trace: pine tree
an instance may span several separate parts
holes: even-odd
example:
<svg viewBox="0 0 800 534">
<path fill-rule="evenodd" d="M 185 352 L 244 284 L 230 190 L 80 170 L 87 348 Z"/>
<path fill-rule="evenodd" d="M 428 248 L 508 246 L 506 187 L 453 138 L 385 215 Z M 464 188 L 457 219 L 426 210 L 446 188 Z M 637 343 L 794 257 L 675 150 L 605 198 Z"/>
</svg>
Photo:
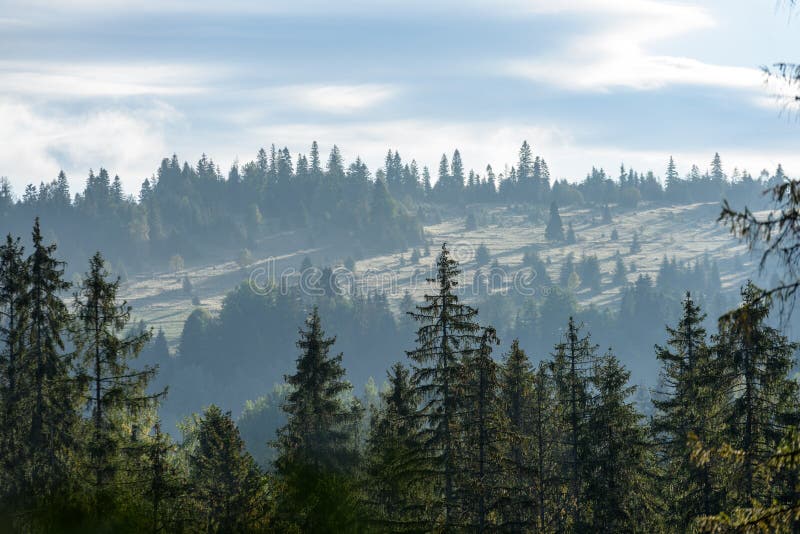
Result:
<svg viewBox="0 0 800 534">
<path fill-rule="evenodd" d="M 564 236 L 562 223 L 557 204 L 552 201 L 550 208 L 550 214 L 548 223 L 545 230 L 545 238 L 551 241 L 564 241 Z"/>
<path fill-rule="evenodd" d="M 77 406 L 80 389 L 73 373 L 73 355 L 65 354 L 64 335 L 68 327 L 69 313 L 61 295 L 71 286 L 63 279 L 64 265 L 54 257 L 55 245 L 44 246 L 38 217 L 32 230 L 33 252 L 29 259 L 30 269 L 29 289 L 26 297 L 30 312 L 30 321 L 27 333 L 24 367 L 31 373 L 26 403 L 30 416 L 28 435 L 30 454 L 25 468 L 29 475 L 29 493 L 51 504 L 55 498 L 64 496 L 63 490 L 70 481 L 70 460 L 76 448 L 78 416 Z"/>
<path fill-rule="evenodd" d="M 26 433 L 28 418 L 23 402 L 29 386 L 29 374 L 24 367 L 26 357 L 24 353 L 26 349 L 25 335 L 29 325 L 29 304 L 28 300 L 29 264 L 23 256 L 24 251 L 19 238 L 15 239 L 8 235 L 5 244 L 0 247 L 0 333 L 2 345 L 0 349 L 0 422 L 4 431 L 0 434 L 0 468 L 3 474 L 0 484 L 0 502 L 11 507 L 20 497 L 25 484 L 25 473 L 23 467 L 23 460 L 27 454 Z"/>
<path fill-rule="evenodd" d="M 189 457 L 190 478 L 194 497 L 199 505 L 202 516 L 202 530 L 215 533 L 244 532 L 256 531 L 259 527 L 263 528 L 264 496 L 264 483 L 255 461 L 248 452 L 230 413 L 224 413 L 214 404 L 204 411 L 196 432 L 196 444 Z"/>
<path fill-rule="evenodd" d="M 484 328 L 477 350 L 467 355 L 463 362 L 462 397 L 461 423 L 464 435 L 459 444 L 461 450 L 458 455 L 463 463 L 462 471 L 459 475 L 461 492 L 461 505 L 466 512 L 463 523 L 469 530 L 481 533 L 496 530 L 498 526 L 495 520 L 490 519 L 498 516 L 501 495 L 505 492 L 506 481 L 502 477 L 502 463 L 507 435 L 505 415 L 500 403 L 499 390 L 499 366 L 491 356 L 492 346 L 499 343 L 493 328 Z"/>
<path fill-rule="evenodd" d="M 653 460 L 644 427 L 640 425 L 641 416 L 629 400 L 635 391 L 635 386 L 629 386 L 630 372 L 624 369 L 614 355 L 609 352 L 600 359 L 593 372 L 591 380 L 595 392 L 587 425 L 589 434 L 587 467 L 585 475 L 587 482 L 586 496 L 591 514 L 587 519 L 588 529 L 593 532 L 632 532 L 644 530 L 654 531 L 658 515 L 657 508 L 651 496 L 651 486 L 648 472 Z"/>
<path fill-rule="evenodd" d="M 416 442 L 419 426 L 416 415 L 419 399 L 412 386 L 409 370 L 399 363 L 395 363 L 387 374 L 389 389 L 381 395 L 381 408 L 373 415 L 367 445 L 367 486 L 365 493 L 368 505 L 372 511 L 371 522 L 379 529 L 393 532 L 425 528 L 420 519 L 425 513 L 415 505 L 414 493 L 426 491 L 425 484 L 414 483 L 413 476 L 408 476 L 406 466 L 414 463 L 419 452 Z"/>
<path fill-rule="evenodd" d="M 617 254 L 615 262 L 615 267 L 613 275 L 612 283 L 616 286 L 625 286 L 627 283 L 627 270 L 622 259 L 621 255 Z"/>
<path fill-rule="evenodd" d="M 129 362 L 137 357 L 151 338 L 149 330 L 122 337 L 130 319 L 131 309 L 126 302 L 118 303 L 119 279 L 111 280 L 100 252 L 91 257 L 89 269 L 75 297 L 76 346 L 83 359 L 85 377 L 89 384 L 88 407 L 91 414 L 90 460 L 94 490 L 98 498 L 111 497 L 114 492 L 113 486 L 118 482 L 117 473 L 124 461 L 122 452 L 137 446 L 133 430 L 150 416 L 161 393 L 151 395 L 145 390 L 157 371 L 153 366 L 136 371 Z"/>
<path fill-rule="evenodd" d="M 665 185 L 668 192 L 673 195 L 679 195 L 681 188 L 681 181 L 674 161 L 672 156 L 670 156 L 666 173 L 666 183 Z"/>
<path fill-rule="evenodd" d="M 440 160 L 438 171 L 437 181 L 433 189 L 438 193 L 438 198 L 443 199 L 448 198 L 452 191 L 452 181 L 450 173 L 450 166 L 446 155 L 444 153 Z"/>
<path fill-rule="evenodd" d="M 557 402 L 562 406 L 561 413 L 564 430 L 562 444 L 565 455 L 563 467 L 563 478 L 567 486 L 567 495 L 566 510 L 570 528 L 580 528 L 588 507 L 585 501 L 585 469 L 587 464 L 588 424 L 590 413 L 590 393 L 589 389 L 591 374 L 596 361 L 596 346 L 591 344 L 589 336 L 580 337 L 580 328 L 570 316 L 564 340 L 556 345 L 552 366 L 552 372 L 555 383 Z"/>
<path fill-rule="evenodd" d="M 725 178 L 725 175 L 722 168 L 721 158 L 718 152 L 716 152 L 712 160 L 711 165 L 711 178 L 715 181 L 719 183 L 724 182 Z"/>
<path fill-rule="evenodd" d="M 508 495 L 503 512 L 503 523 L 509 531 L 517 533 L 533 530 L 538 517 L 530 512 L 539 504 L 534 498 L 535 465 L 534 442 L 539 436 L 535 433 L 536 411 L 534 392 L 534 376 L 530 366 L 530 361 L 515 338 L 505 359 L 500 378 L 500 395 L 508 427 L 508 442 L 506 464 Z M 544 529 L 540 524 L 538 529 Z"/>
<path fill-rule="evenodd" d="M 639 241 L 639 239 L 638 232 L 634 232 L 632 240 L 630 247 L 630 253 L 633 254 L 637 254 L 642 251 L 641 250 L 641 245 Z"/>
<path fill-rule="evenodd" d="M 296 343 L 302 354 L 297 358 L 297 368 L 295 374 L 284 377 L 292 388 L 283 407 L 289 418 L 287 424 L 278 433 L 278 443 L 280 454 L 276 464 L 280 472 L 291 469 L 292 465 L 308 465 L 323 470 L 334 470 L 345 469 L 354 464 L 356 452 L 352 447 L 350 431 L 356 418 L 349 407 L 343 401 L 342 396 L 352 390 L 352 385 L 344 380 L 345 370 L 341 365 L 342 353 L 332 357 L 328 354 L 336 338 L 326 338 L 318 311 L 315 306 L 306 321 L 306 330 L 300 329 L 300 340 Z"/>
<path fill-rule="evenodd" d="M 427 166 L 423 168 L 423 181 L 422 186 L 425 198 L 430 198 L 432 190 L 431 177 L 430 172 Z"/>
<path fill-rule="evenodd" d="M 455 291 L 460 271 L 457 262 L 451 258 L 448 248 L 443 244 L 437 263 L 436 277 L 427 281 L 437 284 L 437 293 L 424 295 L 425 303 L 409 314 L 421 325 L 417 333 L 417 348 L 406 353 L 414 363 L 413 385 L 423 401 L 417 415 L 423 423 L 418 442 L 427 455 L 425 465 L 418 466 L 418 471 L 427 475 L 435 486 L 432 505 L 437 513 L 441 511 L 440 527 L 446 530 L 454 528 L 458 521 L 458 509 L 456 480 L 459 468 L 457 454 L 458 436 L 457 428 L 461 399 L 457 386 L 462 373 L 463 359 L 473 351 L 479 341 L 479 327 L 475 320 L 477 310 L 460 302 Z"/>
<path fill-rule="evenodd" d="M 455 194 L 458 195 L 464 189 L 465 179 L 464 168 L 459 150 L 456 149 L 453 154 L 450 167 L 451 169 L 450 178 L 452 182 L 452 189 L 451 194 Z"/>
<path fill-rule="evenodd" d="M 660 449 L 665 477 L 661 484 L 665 502 L 669 503 L 667 514 L 668 521 L 681 531 L 687 530 L 695 517 L 716 513 L 719 500 L 718 484 L 711 465 L 698 465 L 691 459 L 692 447 L 689 439 L 694 436 L 707 446 L 716 446 L 720 429 L 717 371 L 702 323 L 705 317 L 688 292 L 683 303 L 683 315 L 675 328 L 667 327 L 669 337 L 666 347 L 656 346 L 656 355 L 661 363 L 660 385 L 653 400 L 656 411 L 651 424 Z"/>
<path fill-rule="evenodd" d="M 777 487 L 759 476 L 755 466 L 765 461 L 776 449 L 787 427 L 798 423 L 798 384 L 789 377 L 794 365 L 793 355 L 800 345 L 791 342 L 777 330 L 765 324 L 770 313 L 770 302 L 762 297 L 763 292 L 749 281 L 742 289 L 742 304 L 735 312 L 724 317 L 720 324 L 720 333 L 717 341 L 718 351 L 725 374 L 724 391 L 730 403 L 726 408 L 727 428 L 726 442 L 742 453 L 741 463 L 731 482 L 736 490 L 732 500 L 740 505 L 748 505 L 754 499 L 764 503 L 778 497 Z"/>
<path fill-rule="evenodd" d="M 322 176 L 322 169 L 320 156 L 317 141 L 313 141 L 310 151 L 309 157 L 311 178 L 316 181 Z"/>
<path fill-rule="evenodd" d="M 552 365 L 543 361 L 535 372 L 531 397 L 531 421 L 532 437 L 529 469 L 533 502 L 532 510 L 535 530 L 541 532 L 563 529 L 563 523 L 567 510 L 563 497 L 566 491 L 561 469 L 564 448 L 562 438 L 565 429 L 563 413 L 565 406 L 557 402 L 556 385 L 552 372 Z"/>
<path fill-rule="evenodd" d="M 285 377 L 291 389 L 282 408 L 288 416 L 287 424 L 279 430 L 276 444 L 279 450 L 278 457 L 275 463 L 282 480 L 284 489 L 278 504 L 278 516 L 282 524 L 276 530 L 298 529 L 302 531 L 349 531 L 357 526 L 361 514 L 354 471 L 359 461 L 359 429 L 363 412 L 360 402 L 353 398 L 349 401 L 343 397 L 352 390 L 351 384 L 343 379 L 345 372 L 341 365 L 342 353 L 331 358 L 329 351 L 336 338 L 325 338 L 316 306 L 306 321 L 306 330 L 301 329 L 297 345 L 301 350 L 295 374 Z"/>
</svg>

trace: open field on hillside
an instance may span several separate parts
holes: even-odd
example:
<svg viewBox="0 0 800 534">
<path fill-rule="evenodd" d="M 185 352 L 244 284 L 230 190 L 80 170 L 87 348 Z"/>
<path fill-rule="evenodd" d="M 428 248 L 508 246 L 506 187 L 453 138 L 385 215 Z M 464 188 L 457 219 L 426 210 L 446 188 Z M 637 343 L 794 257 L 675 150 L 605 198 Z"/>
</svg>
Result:
<svg viewBox="0 0 800 534">
<path fill-rule="evenodd" d="M 504 208 L 488 208 L 484 217 L 492 222 L 470 231 L 465 230 L 465 218 L 447 219 L 425 229 L 431 245 L 431 255 L 422 257 L 418 265 L 410 265 L 411 250 L 361 259 L 355 263 L 354 284 L 361 290 L 382 289 L 388 293 L 392 306 L 396 307 L 407 289 L 415 299 L 421 298 L 427 287 L 424 281 L 441 243 L 446 241 L 462 264 L 464 284 L 471 284 L 476 268 L 473 249 L 483 243 L 510 278 L 519 269 L 525 249 L 533 246 L 545 262 L 551 279 L 556 279 L 566 256 L 571 252 L 578 261 L 582 254 L 597 255 L 603 276 L 603 289 L 597 293 L 581 288 L 576 295 L 581 304 L 613 305 L 620 299 L 620 289 L 611 285 L 615 254 L 619 250 L 627 267 L 635 263 L 636 271 L 627 275 L 631 282 L 640 274 L 648 274 L 655 278 L 663 256 L 674 257 L 681 263 L 695 260 L 707 254 L 718 262 L 724 290 L 734 290 L 753 272 L 755 264 L 744 246 L 730 236 L 726 228 L 716 222 L 719 206 L 716 202 L 673 207 L 651 206 L 614 214 L 612 224 L 601 224 L 598 209 L 562 209 L 561 214 L 565 229 L 571 221 L 577 236 L 577 243 L 552 245 L 544 239 L 544 222 L 531 223 L 526 215 L 515 214 Z M 194 296 L 212 313 L 220 309 L 225 294 L 237 284 L 249 278 L 255 268 L 280 273 L 289 268 L 298 269 L 306 255 L 318 266 L 341 264 L 343 258 L 329 256 L 330 247 L 309 247 L 305 238 L 292 232 L 268 239 L 265 250 L 254 252 L 254 262 L 244 269 L 234 261 L 191 267 L 177 273 L 156 273 L 131 279 L 123 288 L 123 295 L 133 307 L 135 316 L 156 328 L 163 328 L 172 345 L 176 343 L 186 318 L 194 308 L 192 297 L 182 290 L 182 278 L 188 275 Z M 641 251 L 635 254 L 629 252 L 634 232 L 638 232 Z M 620 239 L 611 242 L 610 236 L 615 227 Z"/>
</svg>

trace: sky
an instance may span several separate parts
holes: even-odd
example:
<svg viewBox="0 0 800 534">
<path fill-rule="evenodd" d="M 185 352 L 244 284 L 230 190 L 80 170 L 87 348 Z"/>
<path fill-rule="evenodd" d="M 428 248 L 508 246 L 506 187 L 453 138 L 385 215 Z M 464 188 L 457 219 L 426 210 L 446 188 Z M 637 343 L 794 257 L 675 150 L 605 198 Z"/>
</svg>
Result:
<svg viewBox="0 0 800 534">
<path fill-rule="evenodd" d="M 105 168 L 120 176 L 127 191 L 134 194 L 163 158 L 174 154 L 193 163 L 205 152 L 226 172 L 232 163 L 252 160 L 259 148 L 274 145 L 305 153 L 314 139 L 326 153 L 335 142 L 349 162 L 358 155 L 376 171 L 389 148 L 436 171 L 441 154 L 460 150 L 466 167 L 482 173 L 488 163 L 498 172 L 513 164 L 523 139 L 548 162 L 552 177 L 579 180 L 595 165 L 616 174 L 620 164 L 662 175 L 671 154 L 684 174 L 693 163 L 706 170 L 715 151 L 720 153 L 727 172 L 744 168 L 754 174 L 782 163 L 790 175 L 800 176 L 800 120 L 779 97 L 787 88 L 766 81 L 760 67 L 780 61 L 800 61 L 800 15 L 779 0 L 721 0 L 685 3 L 650 0 L 317 0 L 256 1 L 154 0 L 0 0 L 0 176 L 7 176 L 19 195 L 27 183 L 52 180 L 63 168 L 75 191 L 83 188 L 89 169 Z"/>
</svg>

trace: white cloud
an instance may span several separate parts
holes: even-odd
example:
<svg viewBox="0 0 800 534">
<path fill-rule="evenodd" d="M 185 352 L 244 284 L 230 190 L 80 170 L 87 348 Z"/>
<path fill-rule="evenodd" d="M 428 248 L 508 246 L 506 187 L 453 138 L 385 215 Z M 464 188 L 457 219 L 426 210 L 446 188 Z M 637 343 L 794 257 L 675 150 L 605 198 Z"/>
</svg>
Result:
<svg viewBox="0 0 800 534">
<path fill-rule="evenodd" d="M 598 31 L 575 37 L 566 48 L 545 57 L 511 59 L 502 64 L 501 71 L 509 75 L 543 82 L 569 90 L 580 91 L 607 91 L 614 88 L 627 88 L 637 90 L 658 89 L 668 85 L 700 85 L 750 89 L 758 88 L 763 82 L 763 75 L 755 68 L 711 64 L 694 58 L 650 53 L 650 47 L 656 43 L 669 41 L 684 34 L 715 27 L 715 21 L 707 10 L 697 6 L 665 3 L 647 0 L 627 0 L 585 1 L 573 0 L 566 5 L 576 9 L 580 6 L 611 15 L 598 18 Z"/>
<path fill-rule="evenodd" d="M 686 57 L 656 56 L 633 52 L 628 54 L 610 55 L 582 61 L 546 60 L 513 60 L 506 63 L 506 72 L 521 77 L 544 82 L 570 90 L 583 91 L 606 91 L 618 87 L 640 90 L 658 89 L 668 85 L 702 85 L 735 88 L 754 89 L 763 85 L 763 75 L 758 69 L 710 64 Z"/>
<path fill-rule="evenodd" d="M 61 168 L 68 173 L 74 191 L 82 188 L 88 169 L 103 166 L 113 174 L 118 173 L 124 181 L 126 191 L 135 192 L 143 178 L 151 175 L 157 164 L 159 156 L 168 153 L 164 132 L 165 126 L 175 119 L 175 112 L 168 106 L 157 103 L 142 109 L 106 108 L 83 114 L 61 114 L 45 113 L 21 101 L 0 98 L 0 114 L 3 118 L 4 128 L 0 129 L 0 159 L 3 163 L 2 174 L 8 176 L 19 195 L 25 184 L 53 180 Z"/>
<path fill-rule="evenodd" d="M 254 0 L 230 0 L 226 2 L 214 0 L 7 0 L 8 6 L 24 11 L 32 9 L 35 17 L 58 13 L 73 13 L 107 15 L 114 12 L 159 13 L 208 13 L 275 14 L 311 16 L 320 16 L 333 13 L 354 16 L 394 15 L 398 12 L 425 15 L 436 13 L 452 13 L 454 9 L 476 12 L 490 16 L 511 16 L 562 13 L 595 14 L 599 13 L 618 14 L 646 13 L 658 16 L 669 15 L 684 8 L 681 4 L 664 4 L 653 0 L 442 0 L 434 2 L 427 0 L 349 0 L 345 2 L 331 2 L 327 0 L 296 0 L 289 2 Z"/>
<path fill-rule="evenodd" d="M 213 72 L 216 78 L 225 74 L 221 67 L 196 66 L 181 64 L 156 64 L 137 62 L 124 64 L 91 62 L 79 63 L 0 61 L 0 93 L 34 95 L 59 98 L 158 95 L 181 95 L 203 93 L 210 82 L 209 72 Z"/>
<path fill-rule="evenodd" d="M 389 85 L 371 84 L 341 85 L 311 84 L 307 85 L 294 85 L 263 89 L 258 93 L 263 97 L 273 100 L 282 105 L 294 108 L 318 111 L 335 114 L 347 114 L 375 107 L 393 97 L 398 93 L 398 88 Z"/>
</svg>

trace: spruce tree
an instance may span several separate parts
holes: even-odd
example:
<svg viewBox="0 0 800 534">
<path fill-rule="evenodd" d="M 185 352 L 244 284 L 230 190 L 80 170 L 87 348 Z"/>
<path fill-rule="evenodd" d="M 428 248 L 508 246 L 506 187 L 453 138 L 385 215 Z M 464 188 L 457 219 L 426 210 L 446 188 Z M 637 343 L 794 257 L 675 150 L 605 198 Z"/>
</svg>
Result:
<svg viewBox="0 0 800 534">
<path fill-rule="evenodd" d="M 25 485 L 25 472 L 23 468 L 23 460 L 27 452 L 27 433 L 28 415 L 23 402 L 29 386 L 30 375 L 24 367 L 26 350 L 25 335 L 29 325 L 28 287 L 29 279 L 28 263 L 24 257 L 24 250 L 19 240 L 8 235 L 5 244 L 0 247 L 0 343 L 0 423 L 4 431 L 0 434 L 0 468 L 3 474 L 0 484 L 0 499 L 4 505 L 13 507 Z"/>
<path fill-rule="evenodd" d="M 639 241 L 639 239 L 638 232 L 634 232 L 632 240 L 630 247 L 630 253 L 633 254 L 637 254 L 642 251 L 641 250 L 641 245 Z"/>
<path fill-rule="evenodd" d="M 30 380 L 25 402 L 30 415 L 28 438 L 30 453 L 25 469 L 29 475 L 30 493 L 51 506 L 55 499 L 64 497 L 67 485 L 70 481 L 71 460 L 77 447 L 78 402 L 81 390 L 73 372 L 73 355 L 65 352 L 64 337 L 68 327 L 69 312 L 62 299 L 63 294 L 71 285 L 63 279 L 65 265 L 54 257 L 56 245 L 44 245 L 38 217 L 32 230 L 33 252 L 29 259 L 30 277 L 27 297 L 30 320 L 26 338 L 25 362 L 23 366 L 30 372 Z"/>
<path fill-rule="evenodd" d="M 278 432 L 277 444 L 279 452 L 275 463 L 285 489 L 278 503 L 278 516 L 282 522 L 279 530 L 293 528 L 303 531 L 347 531 L 357 528 L 360 514 L 355 474 L 359 459 L 358 433 L 363 412 L 360 403 L 355 398 L 349 403 L 345 397 L 352 389 L 351 384 L 344 380 L 345 369 L 341 366 L 342 353 L 332 357 L 328 354 L 336 338 L 325 338 L 316 306 L 306 320 L 306 330 L 301 329 L 297 345 L 301 350 L 295 374 L 284 377 L 291 389 L 282 407 L 289 420 Z"/>
<path fill-rule="evenodd" d="M 420 453 L 416 443 L 419 427 L 418 420 L 415 416 L 419 399 L 412 385 L 409 370 L 400 363 L 395 363 L 387 374 L 389 389 L 381 394 L 381 408 L 372 418 L 367 446 L 367 486 L 364 491 L 371 514 L 371 522 L 380 530 L 397 532 L 420 530 L 425 524 L 419 520 L 425 513 L 416 505 L 418 500 L 414 498 L 415 493 L 426 491 L 425 483 L 415 484 L 406 469 Z"/>
<path fill-rule="evenodd" d="M 612 280 L 613 285 L 618 286 L 625 286 L 627 283 L 627 270 L 622 259 L 621 255 L 617 254 L 615 262 L 615 267 Z"/>
<path fill-rule="evenodd" d="M 571 221 L 568 225 L 568 230 L 566 236 L 566 243 L 569 244 L 574 244 L 577 242 L 577 238 Z"/>
<path fill-rule="evenodd" d="M 459 470 L 458 449 L 458 417 L 462 402 L 461 393 L 458 389 L 464 358 L 472 353 L 480 340 L 479 327 L 475 320 L 477 310 L 460 302 L 456 290 L 460 270 L 456 261 L 451 258 L 448 248 L 443 244 L 437 263 L 436 277 L 427 281 L 436 284 L 437 293 L 425 295 L 423 304 L 417 307 L 417 311 L 408 314 L 421 325 L 417 332 L 417 347 L 406 353 L 414 364 L 413 385 L 423 401 L 416 415 L 422 423 L 418 442 L 426 456 L 424 464 L 416 466 L 420 475 L 429 477 L 434 485 L 432 508 L 435 515 L 441 514 L 441 518 L 435 520 L 440 528 L 447 530 L 455 528 L 459 518 L 456 483 Z"/>
<path fill-rule="evenodd" d="M 563 413 L 565 406 L 557 402 L 556 385 L 552 375 L 550 362 L 542 361 L 534 374 L 531 401 L 531 424 L 532 438 L 530 442 L 530 459 L 531 497 L 533 501 L 532 511 L 535 530 L 541 532 L 563 529 L 564 517 L 568 511 L 563 498 L 565 488 L 561 468 L 564 448 L 562 439 L 565 428 Z"/>
<path fill-rule="evenodd" d="M 693 447 L 691 441 L 694 436 L 706 446 L 716 446 L 721 432 L 718 371 L 702 325 L 705 316 L 687 291 L 683 304 L 683 314 L 676 327 L 667 327 L 669 337 L 666 346 L 656 346 L 656 356 L 661 363 L 660 384 L 652 401 L 656 409 L 651 425 L 658 443 L 664 476 L 661 487 L 667 507 L 667 520 L 680 531 L 687 530 L 696 516 L 716 514 L 720 497 L 716 474 L 711 464 L 699 465 L 691 459 Z"/>
<path fill-rule="evenodd" d="M 171 440 L 169 434 L 162 433 L 160 420 L 156 422 L 147 441 L 146 452 L 146 483 L 143 495 L 149 506 L 149 525 L 152 533 L 175 531 L 181 531 L 183 526 L 189 519 L 184 512 L 187 508 L 185 500 L 188 487 L 188 482 L 175 464 L 175 447 Z"/>
<path fill-rule="evenodd" d="M 580 337 L 580 328 L 570 316 L 564 340 L 556 345 L 552 366 L 552 372 L 555 383 L 557 401 L 561 406 L 561 413 L 563 429 L 562 444 L 565 457 L 562 474 L 563 480 L 566 484 L 567 494 L 566 510 L 569 528 L 576 529 L 582 525 L 588 508 L 585 493 L 585 473 L 587 458 L 587 448 L 589 439 L 588 424 L 590 413 L 590 393 L 589 389 L 592 370 L 596 362 L 596 346 L 592 345 L 589 336 Z"/>
<path fill-rule="evenodd" d="M 552 241 L 564 241 L 564 235 L 562 223 L 557 204 L 553 201 L 550 207 L 550 212 L 549 219 L 545 231 L 545 239 Z"/>
<path fill-rule="evenodd" d="M 505 460 L 508 490 L 507 502 L 505 503 L 503 523 L 509 531 L 517 533 L 532 530 L 536 524 L 537 516 L 531 513 L 536 507 L 537 502 L 534 498 L 535 464 L 534 441 L 538 436 L 535 432 L 536 414 L 534 400 L 534 377 L 528 357 L 519 345 L 519 341 L 514 339 L 501 369 L 500 380 L 500 398 L 507 422 L 508 444 Z"/>
<path fill-rule="evenodd" d="M 315 306 L 305 323 L 306 329 L 300 329 L 300 340 L 296 343 L 302 354 L 297 358 L 297 366 L 295 374 L 284 377 L 293 390 L 288 395 L 283 409 L 288 416 L 288 423 L 278 431 L 278 443 L 280 454 L 276 464 L 279 471 L 290 469 L 292 464 L 313 466 L 318 469 L 346 469 L 355 464 L 356 452 L 352 446 L 350 432 L 357 417 L 343 401 L 343 395 L 351 391 L 352 385 L 344 379 L 345 371 L 341 364 L 342 354 L 331 357 L 329 353 L 336 337 L 326 338 L 318 311 Z"/>
<path fill-rule="evenodd" d="M 194 448 L 189 457 L 190 479 L 194 497 L 198 504 L 202 519 L 202 530 L 215 533 L 250 532 L 264 528 L 264 481 L 253 458 L 248 452 L 230 413 L 224 413 L 214 404 L 204 411 L 196 432 Z"/>
<path fill-rule="evenodd" d="M 75 297 L 76 347 L 82 357 L 85 377 L 89 385 L 87 408 L 91 414 L 90 461 L 94 490 L 97 497 L 109 497 L 114 493 L 113 486 L 118 482 L 117 473 L 125 460 L 122 453 L 135 447 L 137 439 L 131 428 L 149 424 L 146 419 L 152 413 L 162 393 L 150 394 L 145 390 L 155 375 L 157 368 L 147 366 L 140 370 L 131 367 L 131 361 L 136 358 L 151 338 L 150 331 L 143 331 L 128 335 L 124 334 L 130 320 L 131 309 L 126 302 L 118 302 L 119 279 L 112 280 L 99 251 L 91 259 L 89 269 Z"/>
<path fill-rule="evenodd" d="M 484 328 L 477 349 L 466 357 L 464 361 L 462 389 L 463 405 L 460 419 L 463 430 L 463 437 L 459 444 L 461 451 L 458 455 L 463 463 L 463 470 L 460 474 L 461 501 L 465 511 L 464 526 L 470 530 L 481 533 L 496 530 L 500 499 L 506 490 L 507 481 L 503 479 L 502 466 L 505 446 L 508 435 L 506 421 L 499 394 L 499 366 L 492 357 L 492 346 L 499 343 L 493 328 Z"/>
<path fill-rule="evenodd" d="M 798 424 L 798 384 L 790 376 L 795 364 L 793 355 L 800 345 L 791 342 L 778 330 L 766 324 L 771 308 L 769 299 L 764 299 L 762 290 L 749 281 L 741 290 L 742 302 L 738 309 L 721 320 L 717 345 L 722 367 L 725 371 L 723 392 L 729 401 L 725 411 L 727 421 L 725 441 L 743 454 L 741 463 L 730 482 L 734 490 L 733 501 L 740 505 L 749 505 L 754 498 L 763 503 L 778 497 L 777 486 L 759 476 L 756 466 L 765 461 L 775 451 L 788 426 Z"/>
<path fill-rule="evenodd" d="M 615 533 L 645 530 L 654 531 L 657 524 L 658 510 L 651 495 L 651 477 L 649 472 L 653 460 L 644 427 L 640 423 L 641 416 L 629 400 L 636 390 L 635 386 L 629 386 L 630 372 L 623 367 L 613 354 L 609 352 L 596 365 L 591 378 L 594 393 L 587 425 L 591 438 L 588 443 L 588 458 L 585 475 L 587 482 L 586 495 L 590 512 L 586 520 L 588 528 L 593 532 Z"/>
</svg>

